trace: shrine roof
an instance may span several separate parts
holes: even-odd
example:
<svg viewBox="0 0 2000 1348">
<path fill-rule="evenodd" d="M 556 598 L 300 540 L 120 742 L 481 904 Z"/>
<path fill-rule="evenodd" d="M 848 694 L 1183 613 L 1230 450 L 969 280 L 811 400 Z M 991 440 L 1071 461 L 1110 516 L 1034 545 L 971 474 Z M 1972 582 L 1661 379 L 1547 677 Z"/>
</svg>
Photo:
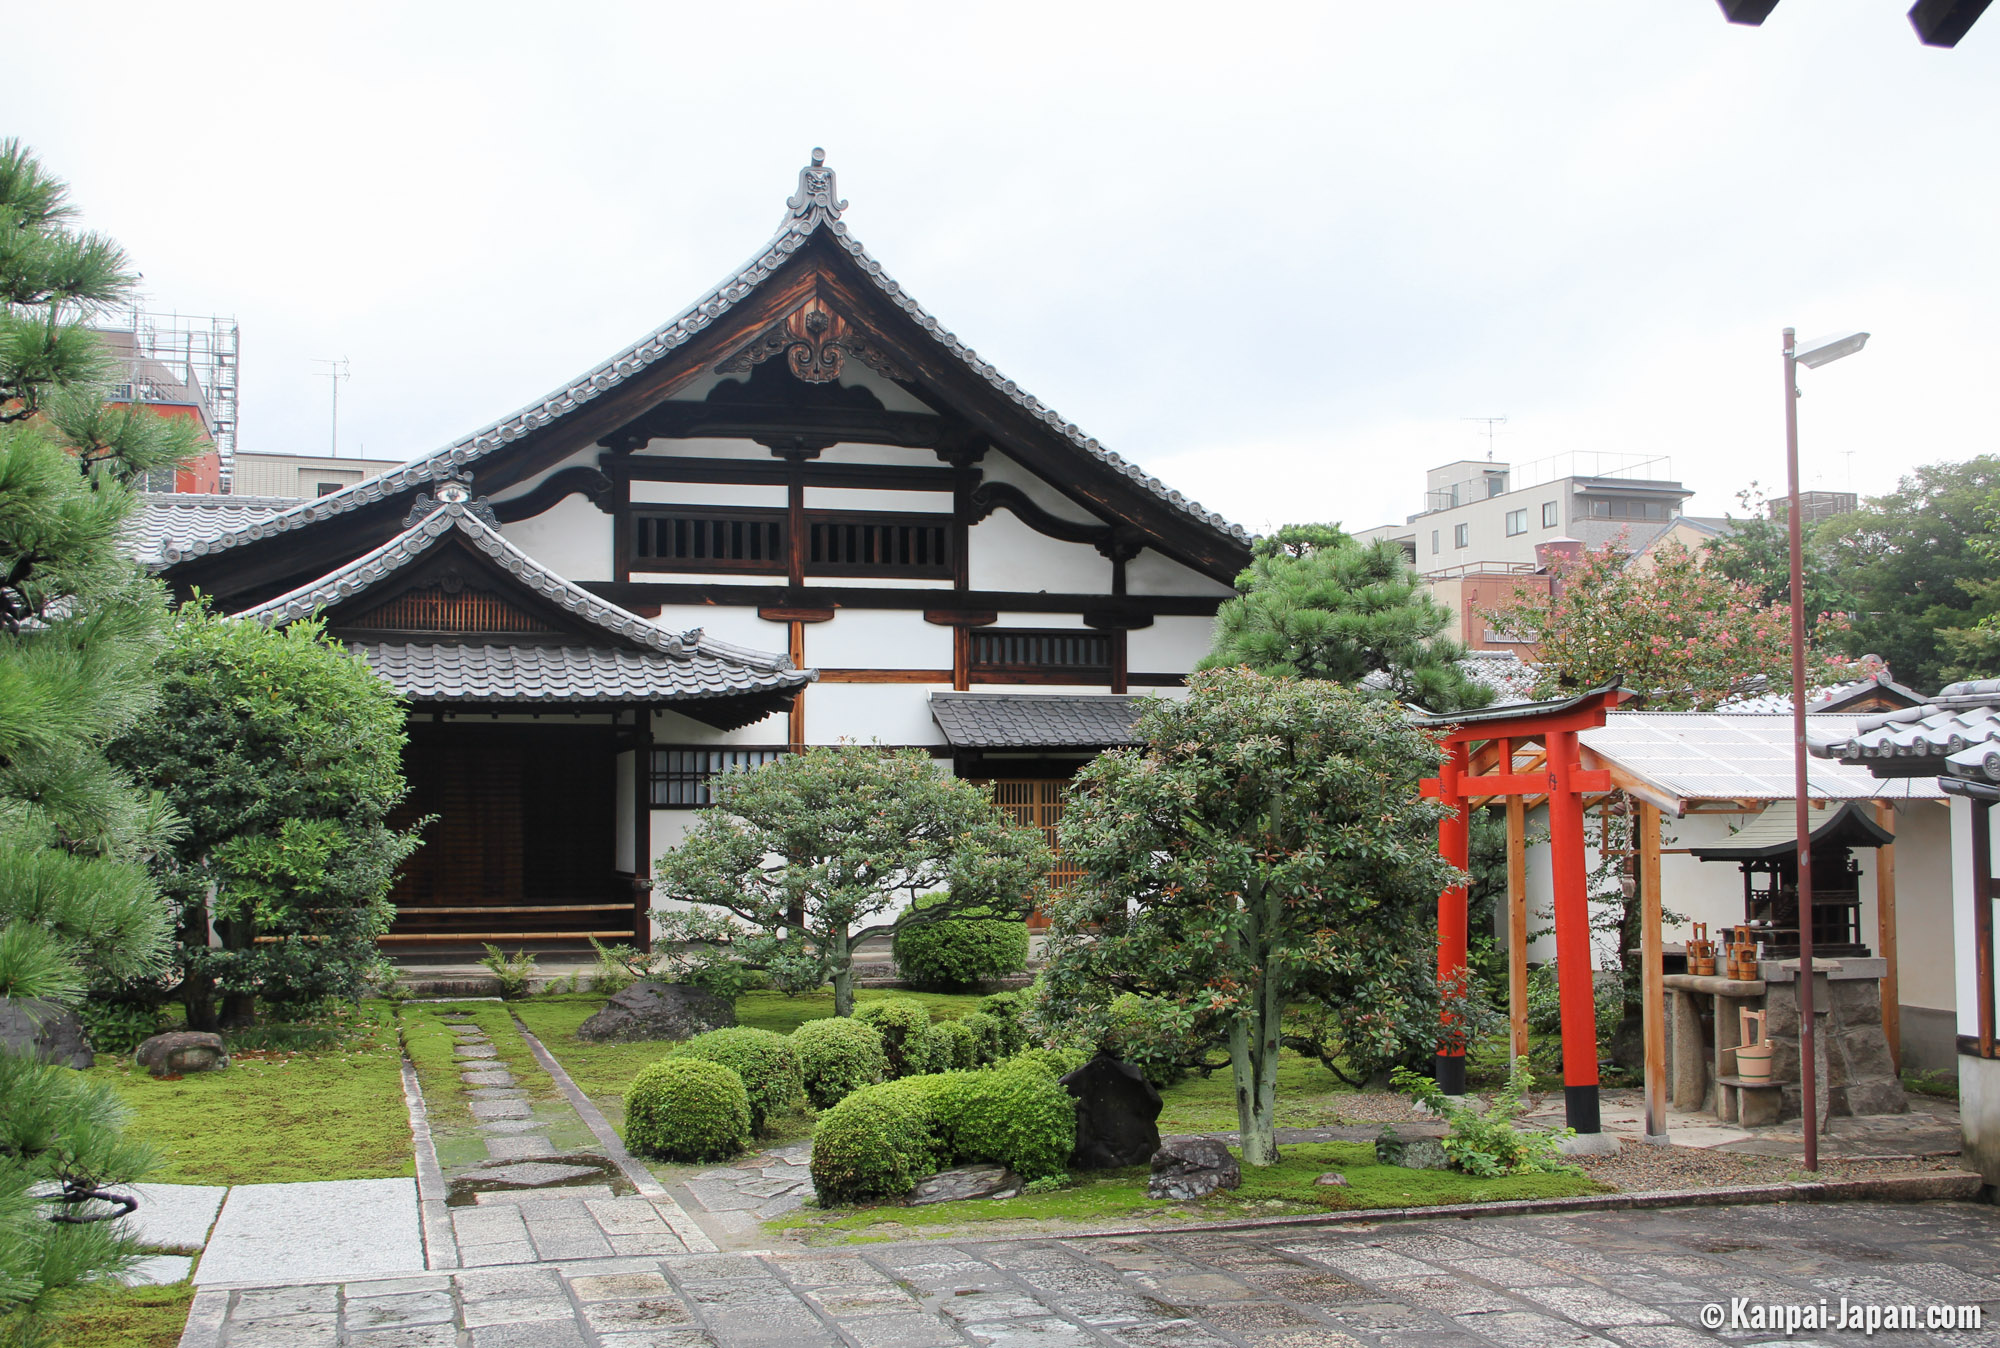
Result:
<svg viewBox="0 0 2000 1348">
<path fill-rule="evenodd" d="M 1726 839 L 1690 846 L 1690 854 L 1703 861 L 1733 861 L 1766 860 L 1795 854 L 1797 843 L 1796 807 L 1788 800 L 1770 805 Z M 1892 844 L 1895 836 L 1871 817 L 1859 801 L 1849 800 L 1836 806 L 1829 803 L 1808 805 L 1808 830 L 1813 846 L 1837 844 L 1848 847 L 1880 847 Z"/>
<path fill-rule="evenodd" d="M 930 696 L 931 713 L 950 744 L 958 748 L 1007 749 L 1101 749 L 1138 743 L 1132 729 L 1141 711 L 1142 698 L 1128 695 L 1085 695 L 937 692 Z"/>
</svg>

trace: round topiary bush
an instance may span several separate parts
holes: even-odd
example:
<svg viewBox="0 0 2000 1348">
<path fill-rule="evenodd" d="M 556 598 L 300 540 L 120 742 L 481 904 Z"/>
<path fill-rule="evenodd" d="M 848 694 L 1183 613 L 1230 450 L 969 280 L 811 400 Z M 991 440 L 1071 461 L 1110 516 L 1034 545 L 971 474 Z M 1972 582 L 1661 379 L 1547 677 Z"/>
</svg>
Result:
<svg viewBox="0 0 2000 1348">
<path fill-rule="evenodd" d="M 1006 1060 L 1002 1065 L 1009 1067 L 1019 1066 L 1045 1072 L 1054 1078 L 1059 1079 L 1080 1067 L 1089 1060 L 1089 1056 L 1079 1050 L 1063 1048 L 1033 1048 L 1023 1050 Z"/>
<path fill-rule="evenodd" d="M 810 1167 L 819 1202 L 830 1205 L 903 1195 L 921 1177 L 934 1171 L 942 1153 L 931 1123 L 931 1113 L 924 1091 L 900 1089 L 910 1083 L 898 1082 L 857 1091 L 833 1107 L 820 1121 L 814 1133 Z"/>
<path fill-rule="evenodd" d="M 930 1032 L 933 1043 L 933 1072 L 972 1070 L 979 1065 L 980 1041 L 974 1031 L 959 1020 L 947 1020 L 933 1025 Z"/>
<path fill-rule="evenodd" d="M 958 1162 L 987 1162 L 1005 1165 L 1027 1181 L 1064 1172 L 1075 1147 L 1076 1101 L 1040 1064 L 1009 1065 L 990 1070 L 944 1077 L 932 1098 L 938 1118 Z"/>
<path fill-rule="evenodd" d="M 1010 1058 L 1028 1047 L 1031 1040 L 1026 1022 L 1029 1008 L 1029 996 L 1023 991 L 1009 991 L 982 997 L 976 1010 L 995 1018 L 1001 1026 L 996 1033 L 997 1050 L 996 1056 L 1001 1059 Z"/>
<path fill-rule="evenodd" d="M 975 1011 L 961 1017 L 959 1021 L 974 1037 L 977 1048 L 976 1066 L 992 1065 L 1008 1055 L 1006 1027 L 1000 1019 L 982 1011 Z"/>
<path fill-rule="evenodd" d="M 769 1118 L 790 1108 L 803 1095 L 804 1081 L 798 1054 L 789 1038 L 771 1031 L 741 1026 L 713 1030 L 690 1038 L 671 1051 L 670 1058 L 689 1058 L 718 1063 L 737 1072 L 747 1092 L 752 1132 L 763 1133 Z"/>
<path fill-rule="evenodd" d="M 910 998 L 892 998 L 860 1005 L 855 1011 L 854 1019 L 875 1029 L 880 1036 L 887 1063 L 887 1074 L 891 1079 L 923 1074 L 930 1070 L 930 1048 L 928 1034 L 931 1024 L 930 1010 L 923 1002 Z"/>
<path fill-rule="evenodd" d="M 883 1080 L 888 1069 L 880 1035 L 873 1027 L 846 1017 L 831 1017 L 802 1023 L 790 1036 L 801 1065 L 805 1092 L 815 1107 L 823 1109 L 832 1107 L 854 1091 Z"/>
<path fill-rule="evenodd" d="M 625 1142 L 632 1152 L 674 1161 L 703 1161 L 727 1159 L 748 1148 L 751 1133 L 749 1096 L 739 1073 L 717 1062 L 691 1057 L 670 1057 L 647 1067 L 636 1076 L 626 1094 Z"/>
<path fill-rule="evenodd" d="M 986 916 L 970 916 L 927 922 L 899 922 L 894 938 L 893 955 L 901 977 L 917 987 L 938 990 L 958 990 L 1024 970 L 1029 952 L 1029 930 L 1024 921 Z M 914 907 L 917 913 L 939 901 L 919 899 Z M 973 909 L 968 911 L 979 915 L 989 910 Z"/>
</svg>

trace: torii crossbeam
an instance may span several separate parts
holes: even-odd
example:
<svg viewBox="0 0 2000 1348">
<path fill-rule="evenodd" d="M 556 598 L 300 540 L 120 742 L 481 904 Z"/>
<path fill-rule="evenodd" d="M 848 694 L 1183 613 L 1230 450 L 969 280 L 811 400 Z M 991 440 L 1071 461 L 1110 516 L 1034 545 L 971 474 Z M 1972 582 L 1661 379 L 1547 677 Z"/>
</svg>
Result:
<svg viewBox="0 0 2000 1348">
<path fill-rule="evenodd" d="M 1545 798 L 1548 803 L 1567 1124 L 1579 1134 L 1600 1133 L 1599 1083 L 1585 852 L 1584 797 L 1611 789 L 1609 771 L 1581 767 L 1578 732 L 1605 724 L 1605 712 L 1623 698 L 1615 682 L 1573 698 L 1450 714 L 1412 716 L 1413 723 L 1436 729 L 1447 756 L 1438 776 L 1421 782 L 1422 795 L 1442 801 L 1452 812 L 1438 827 L 1441 856 L 1462 870 L 1469 860 L 1469 810 L 1471 800 L 1513 796 Z M 1444 987 L 1462 986 L 1467 976 L 1467 892 L 1459 885 L 1439 895 L 1438 975 Z M 1460 1019 L 1447 1002 L 1435 1076 L 1446 1094 L 1465 1093 L 1465 1041 Z M 1518 755 L 1539 743 L 1541 762 L 1523 771 Z"/>
</svg>

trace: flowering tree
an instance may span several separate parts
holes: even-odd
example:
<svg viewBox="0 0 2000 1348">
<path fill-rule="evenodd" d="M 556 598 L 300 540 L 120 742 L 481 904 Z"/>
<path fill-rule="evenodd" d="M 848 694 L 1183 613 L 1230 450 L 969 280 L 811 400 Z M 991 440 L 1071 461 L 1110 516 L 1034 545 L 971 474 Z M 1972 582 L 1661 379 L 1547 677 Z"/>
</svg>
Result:
<svg viewBox="0 0 2000 1348">
<path fill-rule="evenodd" d="M 1629 554 L 1619 545 L 1556 560 L 1550 595 L 1525 595 L 1494 618 L 1494 623 L 1532 646 L 1540 696 L 1555 696 L 1585 690 L 1619 678 L 1654 710 L 1710 709 L 1761 675 L 1772 687 L 1789 687 L 1791 653 L 1789 609 L 1782 603 L 1765 603 L 1753 585 L 1734 580 L 1672 541 L 1654 553 L 1654 568 L 1644 573 L 1628 566 Z M 1848 660 L 1808 648 L 1807 674 L 1812 687 L 1839 681 Z M 1821 637 L 1844 631 L 1844 619 L 1823 614 L 1814 635 Z"/>
<path fill-rule="evenodd" d="M 1245 1164 L 1275 1164 L 1274 1092 L 1287 1008 L 1316 1007 L 1342 1019 L 1349 1044 L 1387 1035 L 1400 1041 L 1409 1025 L 1434 1043 L 1438 1022 L 1435 916 L 1438 893 L 1464 876 L 1439 856 L 1435 831 L 1444 807 L 1418 796 L 1418 781 L 1441 761 L 1437 743 L 1407 723 L 1399 706 L 1329 682 L 1265 677 L 1240 668 L 1196 674 L 1186 702 L 1151 701 L 1136 732 L 1145 747 L 1108 751 L 1082 771 L 1061 825 L 1062 851 L 1082 872 L 1053 905 L 1041 1015 L 1056 1022 L 1086 1020 L 1110 998 L 1125 991 L 1168 1001 L 1191 1023 L 1211 1018 L 1227 1025 Z"/>
</svg>

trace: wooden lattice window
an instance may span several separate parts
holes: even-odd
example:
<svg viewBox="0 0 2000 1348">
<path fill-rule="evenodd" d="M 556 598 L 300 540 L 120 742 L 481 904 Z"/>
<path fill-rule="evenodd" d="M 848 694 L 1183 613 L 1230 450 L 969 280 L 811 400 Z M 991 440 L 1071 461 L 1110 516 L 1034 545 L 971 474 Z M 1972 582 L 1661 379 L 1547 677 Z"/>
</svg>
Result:
<svg viewBox="0 0 2000 1348">
<path fill-rule="evenodd" d="M 953 577 L 953 522 L 950 516 L 901 513 L 840 513 L 813 511 L 807 514 L 808 545 L 805 560 L 806 571 L 813 574 L 914 577 L 948 579 Z"/>
<path fill-rule="evenodd" d="M 716 749 L 658 748 L 653 751 L 651 777 L 651 804 L 657 807 L 703 807 L 713 803 L 711 789 L 714 779 L 728 772 L 747 772 L 776 761 L 785 751 L 781 749 Z"/>
<path fill-rule="evenodd" d="M 344 621 L 341 626 L 367 630 L 454 633 L 541 633 L 555 630 L 537 616 L 519 609 L 501 595 L 449 579 L 411 589 L 366 612 Z"/>
<path fill-rule="evenodd" d="M 634 569 L 682 571 L 728 571 L 782 573 L 788 565 L 788 532 L 786 512 L 779 510 L 718 510 L 684 508 L 635 512 L 631 519 L 631 559 Z"/>
<path fill-rule="evenodd" d="M 1045 898 L 1061 894 L 1077 879 L 1082 871 L 1062 856 L 1058 840 L 1058 828 L 1066 806 L 1066 792 L 1071 783 L 1065 779 L 1001 779 L 992 782 L 996 804 L 1022 825 L 1040 830 L 1054 860 L 1045 882 Z M 1039 928 L 1047 926 L 1047 919 L 1038 911 L 1030 919 L 1030 925 Z"/>
<path fill-rule="evenodd" d="M 1058 675 L 1076 683 L 1103 682 L 1111 676 L 1113 660 L 1111 635 L 1087 629 L 1023 629 L 987 628 L 972 631 L 970 668 L 973 675 Z"/>
</svg>

